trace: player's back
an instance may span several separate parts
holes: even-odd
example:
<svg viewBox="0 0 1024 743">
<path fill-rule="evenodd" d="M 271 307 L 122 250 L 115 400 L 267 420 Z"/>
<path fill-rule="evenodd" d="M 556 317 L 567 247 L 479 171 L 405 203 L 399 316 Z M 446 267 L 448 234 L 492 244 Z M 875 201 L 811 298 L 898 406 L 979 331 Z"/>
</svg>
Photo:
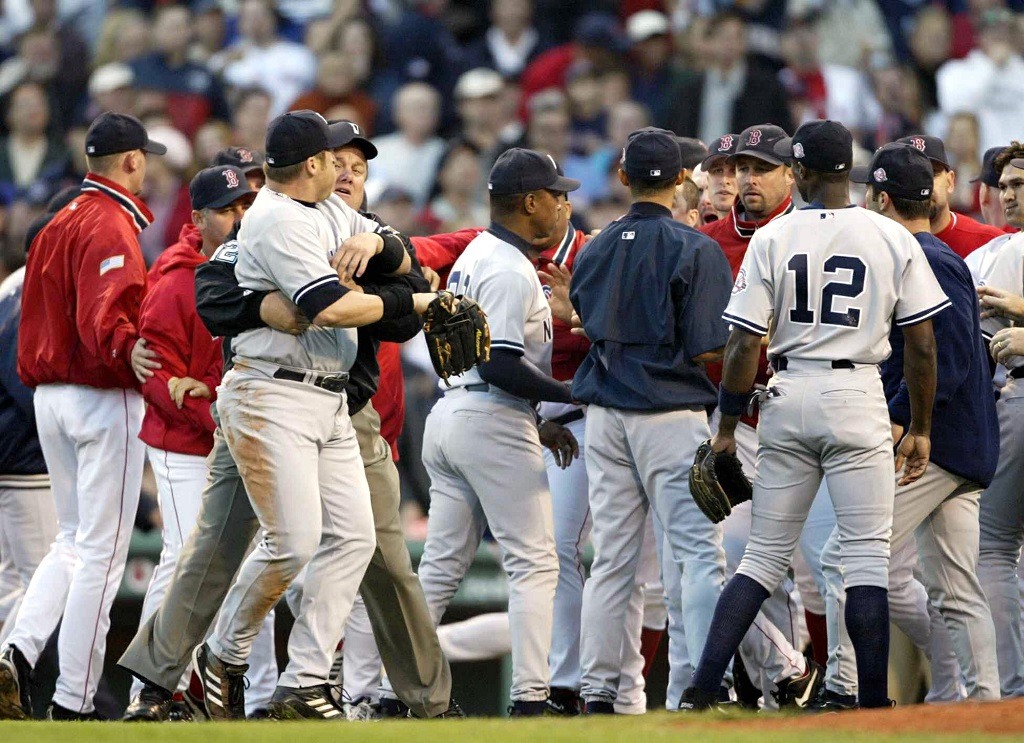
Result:
<svg viewBox="0 0 1024 743">
<path fill-rule="evenodd" d="M 758 334 L 769 330 L 768 319 L 752 310 L 753 306 L 771 304 L 769 356 L 829 361 L 848 360 L 856 363 L 877 364 L 890 354 L 888 338 L 894 313 L 898 325 L 920 322 L 946 306 L 947 302 L 915 302 L 914 295 L 917 282 L 935 281 L 922 250 L 911 234 L 899 224 L 857 206 L 840 209 L 804 208 L 761 228 L 754 236 L 734 288 L 734 295 L 749 294 L 751 308 L 731 307 L 725 318 Z M 935 301 L 934 292 L 924 291 L 921 295 Z"/>
</svg>

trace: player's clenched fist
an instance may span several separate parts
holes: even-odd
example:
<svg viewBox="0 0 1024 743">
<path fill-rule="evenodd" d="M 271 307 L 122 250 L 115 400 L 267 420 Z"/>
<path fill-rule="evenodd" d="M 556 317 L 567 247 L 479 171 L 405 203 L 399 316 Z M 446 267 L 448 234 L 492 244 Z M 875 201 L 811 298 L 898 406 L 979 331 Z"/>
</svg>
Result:
<svg viewBox="0 0 1024 743">
<path fill-rule="evenodd" d="M 212 395 L 211 391 L 205 383 L 190 377 L 171 377 L 168 381 L 168 390 L 171 397 L 179 409 L 182 408 L 186 396 L 194 398 L 201 398 L 210 399 Z"/>
</svg>

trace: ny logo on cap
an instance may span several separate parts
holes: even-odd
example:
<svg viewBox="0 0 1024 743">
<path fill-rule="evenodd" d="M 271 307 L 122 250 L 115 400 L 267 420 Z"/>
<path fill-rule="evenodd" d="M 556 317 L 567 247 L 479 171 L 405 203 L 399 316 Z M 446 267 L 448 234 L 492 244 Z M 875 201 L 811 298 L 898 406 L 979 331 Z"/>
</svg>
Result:
<svg viewBox="0 0 1024 743">
<path fill-rule="evenodd" d="M 882 168 L 877 168 L 872 174 L 873 180 L 880 183 L 887 181 L 887 176 L 886 171 Z"/>
<path fill-rule="evenodd" d="M 759 144 L 762 137 L 762 133 L 760 129 L 755 129 L 750 133 L 749 140 L 749 144 L 755 146 Z"/>
<path fill-rule="evenodd" d="M 723 152 L 731 150 L 733 146 L 733 135 L 726 135 L 721 138 L 719 146 L 718 151 Z"/>
<path fill-rule="evenodd" d="M 917 149 L 923 152 L 925 149 L 926 144 L 924 139 L 920 137 L 912 137 L 910 140 L 911 145 Z"/>
<path fill-rule="evenodd" d="M 795 158 L 799 159 L 803 158 L 805 154 L 804 149 L 801 143 L 795 143 L 792 147 L 793 153 Z"/>
<path fill-rule="evenodd" d="M 225 176 L 227 183 L 229 189 L 233 189 L 239 187 L 239 180 L 235 172 L 235 171 L 229 169 L 223 171 L 223 175 Z"/>
</svg>

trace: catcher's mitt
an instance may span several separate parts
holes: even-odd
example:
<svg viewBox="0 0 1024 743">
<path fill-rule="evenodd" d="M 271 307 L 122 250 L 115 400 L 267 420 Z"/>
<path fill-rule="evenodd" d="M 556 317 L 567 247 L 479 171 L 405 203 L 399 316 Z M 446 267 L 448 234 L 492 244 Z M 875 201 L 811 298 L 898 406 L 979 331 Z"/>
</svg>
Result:
<svg viewBox="0 0 1024 743">
<path fill-rule="evenodd" d="M 699 447 L 689 474 L 689 484 L 691 495 L 703 513 L 715 524 L 723 520 L 731 513 L 733 507 L 752 498 L 752 484 L 744 473 L 739 459 L 733 454 L 712 452 L 711 440 L 706 440 Z"/>
<path fill-rule="evenodd" d="M 441 291 L 429 305 L 424 315 L 424 330 L 432 363 L 438 375 L 446 381 L 451 376 L 462 374 L 478 363 L 489 361 L 490 343 L 490 333 L 486 315 L 477 303 L 467 297 L 455 295 L 447 291 Z"/>
</svg>

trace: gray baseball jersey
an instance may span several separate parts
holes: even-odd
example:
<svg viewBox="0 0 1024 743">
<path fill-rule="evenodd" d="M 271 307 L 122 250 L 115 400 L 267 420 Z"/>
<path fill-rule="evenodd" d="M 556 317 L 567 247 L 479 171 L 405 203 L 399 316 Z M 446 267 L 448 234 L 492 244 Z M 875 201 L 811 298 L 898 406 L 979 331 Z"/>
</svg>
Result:
<svg viewBox="0 0 1024 743">
<path fill-rule="evenodd" d="M 308 206 L 264 186 L 242 220 L 237 241 L 238 254 L 235 271 L 240 287 L 256 290 L 280 290 L 298 305 L 304 296 L 322 287 L 339 281 L 337 273 L 329 264 L 330 258 L 344 240 L 358 233 L 379 231 L 379 225 L 354 211 L 335 195 L 314 206 Z M 322 372 L 348 371 L 354 361 L 357 347 L 357 331 L 353 328 L 322 328 L 314 325 L 301 335 L 294 336 L 266 327 L 241 333 L 233 342 L 233 350 L 241 358 L 268 362 L 297 369 Z M 222 249 L 232 249 L 230 243 Z"/>
<path fill-rule="evenodd" d="M 833 210 L 809 209 L 796 211 L 760 228 L 752 238 L 739 271 L 724 318 L 735 325 L 760 335 L 771 333 L 768 357 L 784 356 L 812 360 L 846 360 L 874 365 L 886 359 L 891 351 L 888 340 L 892 318 L 900 326 L 924 321 L 949 305 L 916 239 L 901 225 L 860 207 Z"/>
<path fill-rule="evenodd" d="M 551 311 L 535 268 L 528 258 L 516 248 L 487 230 L 473 240 L 455 263 L 449 275 L 447 288 L 456 294 L 463 294 L 475 300 L 486 313 L 491 333 L 491 347 L 516 351 L 545 374 L 551 376 L 552 328 Z M 463 386 L 483 382 L 475 366 L 470 370 L 450 380 L 451 386 Z"/>
</svg>

